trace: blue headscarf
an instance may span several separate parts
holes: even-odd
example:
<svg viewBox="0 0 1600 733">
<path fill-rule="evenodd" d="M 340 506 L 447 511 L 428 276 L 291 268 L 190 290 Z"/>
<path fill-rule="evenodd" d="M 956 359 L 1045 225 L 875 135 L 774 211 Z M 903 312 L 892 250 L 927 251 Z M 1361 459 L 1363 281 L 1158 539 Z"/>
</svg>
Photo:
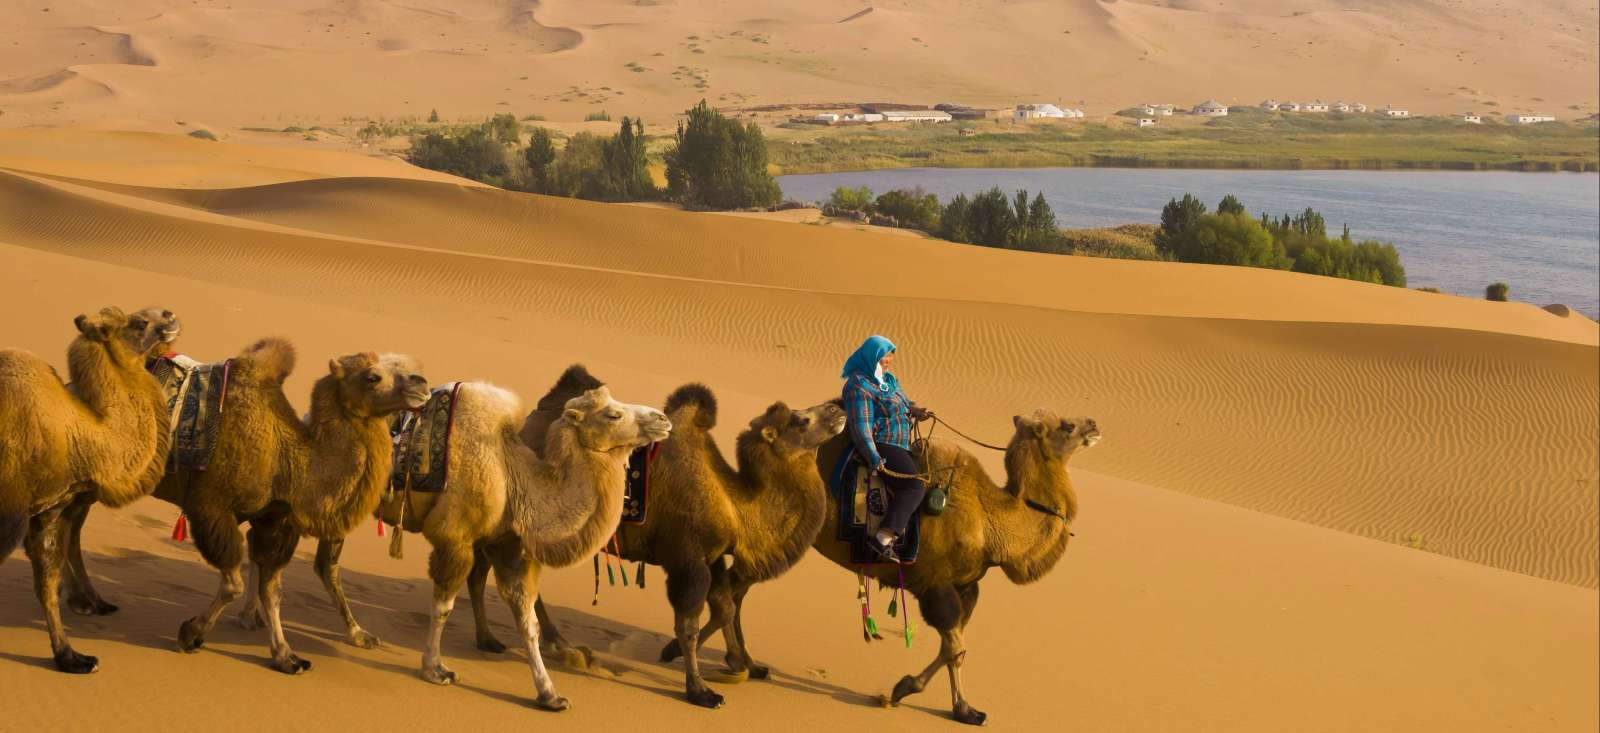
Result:
<svg viewBox="0 0 1600 733">
<path fill-rule="evenodd" d="M 883 372 L 880 379 L 877 370 L 879 363 L 884 356 L 896 350 L 896 346 L 884 336 L 874 335 L 869 337 L 847 358 L 840 377 L 847 379 L 854 375 L 860 375 L 886 392 L 891 392 L 899 389 L 898 382 L 893 373 Z"/>
</svg>

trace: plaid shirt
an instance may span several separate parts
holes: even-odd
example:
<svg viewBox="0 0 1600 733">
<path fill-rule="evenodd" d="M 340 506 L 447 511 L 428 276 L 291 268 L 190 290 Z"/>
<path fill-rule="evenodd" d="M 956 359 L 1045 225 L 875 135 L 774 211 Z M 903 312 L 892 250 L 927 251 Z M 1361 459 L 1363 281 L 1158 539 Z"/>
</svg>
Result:
<svg viewBox="0 0 1600 733">
<path fill-rule="evenodd" d="M 913 431 L 911 413 L 914 404 L 902 391 L 884 392 L 868 376 L 852 375 L 843 387 L 843 399 L 847 410 L 849 429 L 858 453 L 874 468 L 884 463 L 874 444 L 881 443 L 910 450 Z"/>
</svg>

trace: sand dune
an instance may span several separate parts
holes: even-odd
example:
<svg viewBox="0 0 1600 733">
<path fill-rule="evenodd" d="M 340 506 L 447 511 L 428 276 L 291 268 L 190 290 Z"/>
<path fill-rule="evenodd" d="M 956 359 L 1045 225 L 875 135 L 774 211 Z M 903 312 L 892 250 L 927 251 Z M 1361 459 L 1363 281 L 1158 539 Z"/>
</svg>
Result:
<svg viewBox="0 0 1600 733">
<path fill-rule="evenodd" d="M 1010 105 L 1020 101 L 1062 101 L 1101 114 L 1146 101 L 1254 103 L 1263 99 L 1354 99 L 1432 113 L 1537 111 L 1574 117 L 1596 112 L 1600 70 L 1592 3 L 1568 0 L 1515 3 L 1493 0 L 1375 2 L 1348 0 L 1178 2 L 1089 0 L 984 3 L 965 0 L 826 0 L 796 4 L 776 0 L 647 2 L 632 0 L 476 0 L 445 4 L 339 0 L 241 1 L 200 5 L 138 0 L 107 6 L 85 0 L 67 0 L 0 19 L 0 34 L 15 41 L 0 51 L 0 124 L 82 124 L 114 119 L 168 132 L 175 119 L 227 128 L 332 122 L 351 116 L 422 116 L 437 108 L 448 117 L 474 117 L 506 111 L 571 122 L 601 108 L 662 124 L 702 97 L 723 105 L 856 100 Z"/>
<path fill-rule="evenodd" d="M 293 336 L 305 358 L 288 387 L 299 406 L 322 358 L 362 348 L 416 353 L 435 381 L 482 377 L 532 396 L 574 358 L 610 379 L 619 398 L 654 403 L 690 379 L 714 385 L 728 415 L 753 415 L 774 398 L 810 403 L 837 391 L 837 361 L 867 332 L 882 331 L 903 344 L 899 370 L 915 396 L 958 425 L 992 440 L 1008 435 L 1009 415 L 1041 405 L 1098 419 L 1108 439 L 1076 461 L 1083 496 L 1079 538 L 1060 569 L 1033 588 L 991 579 L 969 637 L 968 692 L 1003 728 L 1113 730 L 1593 730 L 1597 698 L 1597 415 L 1600 329 L 1584 317 L 1288 273 L 1002 252 L 868 232 L 535 197 L 392 172 L 371 158 L 102 133 L 0 134 L 0 286 L 12 311 L 0 340 L 59 360 L 72 315 L 104 302 L 169 305 L 185 317 L 185 350 L 216 359 L 269 332 Z M 593 725 L 643 716 L 661 725 L 748 729 L 752 725 L 924 728 L 945 705 L 942 681 L 907 710 L 879 711 L 871 698 L 933 654 L 925 632 L 915 647 L 861 648 L 849 575 L 815 558 L 752 596 L 751 645 L 779 679 L 727 689 L 729 708 L 707 713 L 678 702 L 679 668 L 652 662 L 671 618 L 659 590 L 606 589 L 592 608 L 586 567 L 546 576 L 559 619 L 602 654 L 603 674 L 557 673 L 576 710 L 556 719 L 528 711 L 526 665 L 472 651 L 465 614 L 448 629 L 445 647 L 466 685 L 431 688 L 414 675 L 426 606 L 425 543 L 413 536 L 404 561 L 390 561 L 369 527 L 354 537 L 346 562 L 357 614 L 390 645 L 370 652 L 346 647 L 306 562 L 293 566 L 285 611 L 295 646 L 318 666 L 302 680 L 264 670 L 259 634 L 223 627 L 198 657 L 172 653 L 175 626 L 209 595 L 215 579 L 188 547 L 164 539 L 175 510 L 151 499 L 121 513 L 98 511 L 86 535 L 95 574 L 126 610 L 114 617 L 70 621 L 84 651 L 101 655 L 105 670 L 88 680 L 63 680 L 39 658 L 46 647 L 20 556 L 0 568 L 0 689 L 29 691 L 20 724 L 59 725 L 52 712 L 92 690 L 88 716 L 115 715 L 119 725 L 158 725 L 181 704 L 185 720 L 236 719 L 241 689 L 318 711 L 324 724 L 449 726 L 452 722 Z M 41 139 L 68 152 L 56 160 L 36 153 Z M 729 417 L 718 436 L 728 441 L 741 420 Z"/>
</svg>

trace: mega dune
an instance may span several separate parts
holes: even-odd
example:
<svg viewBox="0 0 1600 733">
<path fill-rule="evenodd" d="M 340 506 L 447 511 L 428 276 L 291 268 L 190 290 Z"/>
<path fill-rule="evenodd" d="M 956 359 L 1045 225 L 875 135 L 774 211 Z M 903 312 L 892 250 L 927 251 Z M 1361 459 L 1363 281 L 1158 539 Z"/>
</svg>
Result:
<svg viewBox="0 0 1600 733">
<path fill-rule="evenodd" d="M 369 158 L 219 144 L 149 134 L 12 131 L 0 136 L 0 299 L 9 313 L 0 343 L 29 349 L 61 369 L 74 315 L 108 304 L 170 307 L 184 319 L 184 350 L 200 359 L 224 358 L 264 335 L 289 337 L 308 365 L 360 349 L 414 354 L 432 382 L 484 378 L 532 400 L 573 360 L 605 376 L 618 399 L 657 406 L 685 381 L 713 385 L 727 419 L 713 431 L 722 443 L 774 400 L 810 405 L 837 394 L 837 363 L 867 332 L 886 332 L 903 347 L 897 367 L 916 399 L 983 439 L 1003 440 L 1015 415 L 1039 407 L 1096 418 L 1106 440 L 1073 463 L 1080 494 L 1079 534 L 1055 573 L 1022 588 L 993 573 L 968 635 L 967 695 L 1003 728 L 1254 730 L 1593 730 L 1597 687 L 1597 326 L 1581 316 L 1280 272 L 1013 253 L 887 235 L 511 194 Z M 84 546 L 99 590 L 123 608 L 116 616 L 68 619 L 76 648 L 101 659 L 100 674 L 69 680 L 51 670 L 25 561 L 0 565 L 0 680 L 9 726 L 158 725 L 215 720 L 266 728 L 273 718 L 239 718 L 240 690 L 313 711 L 324 725 L 609 725 L 625 718 L 716 729 L 769 725 L 924 728 L 946 709 L 942 679 L 898 710 L 880 710 L 874 697 L 931 659 L 936 643 L 862 645 L 851 574 L 812 557 L 753 595 L 746 612 L 751 649 L 775 680 L 718 686 L 729 705 L 711 713 L 681 703 L 681 669 L 654 661 L 673 630 L 657 573 L 646 590 L 603 587 L 595 607 L 588 568 L 544 573 L 540 585 L 567 637 L 598 651 L 597 671 L 553 670 L 573 709 L 555 719 L 531 709 L 524 659 L 476 652 L 470 619 L 457 613 L 442 638 L 459 686 L 439 689 L 418 679 L 430 603 L 423 547 L 394 562 L 367 524 L 349 539 L 343 576 L 357 614 L 385 646 L 352 648 L 310 570 L 308 540 L 286 574 L 282 613 L 291 643 L 317 667 L 298 679 L 267 671 L 260 635 L 223 618 L 198 656 L 176 654 L 178 624 L 211 596 L 215 577 L 190 546 L 167 539 L 174 508 L 150 500 L 91 516 Z M 298 409 L 319 369 L 302 365 L 285 384 Z M 491 603 L 491 621 L 506 637 L 509 613 Z"/>
</svg>

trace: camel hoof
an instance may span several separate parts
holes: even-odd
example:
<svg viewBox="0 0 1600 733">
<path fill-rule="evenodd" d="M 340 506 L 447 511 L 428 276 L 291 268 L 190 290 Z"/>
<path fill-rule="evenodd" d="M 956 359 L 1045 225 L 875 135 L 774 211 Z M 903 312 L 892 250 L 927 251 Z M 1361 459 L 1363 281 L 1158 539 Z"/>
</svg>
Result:
<svg viewBox="0 0 1600 733">
<path fill-rule="evenodd" d="M 715 682 L 727 684 L 739 684 L 747 681 L 751 675 L 750 669 L 741 670 L 725 669 L 723 670 L 704 675 L 704 679 L 710 682 Z"/>
<path fill-rule="evenodd" d="M 896 685 L 890 699 L 891 704 L 897 704 L 904 698 L 912 694 L 923 692 L 923 687 L 915 677 L 908 675 L 902 678 Z"/>
<path fill-rule="evenodd" d="M 262 628 L 265 624 L 265 620 L 262 616 L 258 608 L 252 607 L 242 610 L 237 617 L 237 622 L 240 627 L 246 630 L 256 630 Z"/>
<path fill-rule="evenodd" d="M 360 628 L 356 628 L 349 633 L 348 640 L 351 645 L 364 649 L 372 649 L 378 647 L 380 642 L 376 636 Z"/>
<path fill-rule="evenodd" d="M 551 712 L 559 712 L 567 710 L 572 706 L 567 698 L 557 695 L 547 699 L 535 699 L 532 704 L 539 709 Z"/>
<path fill-rule="evenodd" d="M 479 650 L 489 653 L 499 654 L 505 652 L 507 648 L 502 642 L 492 636 L 484 636 L 477 640 L 476 645 Z"/>
<path fill-rule="evenodd" d="M 682 654 L 680 645 L 676 639 L 669 641 L 663 648 L 660 654 L 659 661 L 663 663 L 670 663 L 680 658 Z"/>
<path fill-rule="evenodd" d="M 280 659 L 274 658 L 270 664 L 272 668 L 280 672 L 291 675 L 298 675 L 310 669 L 312 665 L 311 662 L 291 653 L 284 658 Z"/>
<path fill-rule="evenodd" d="M 764 680 L 769 678 L 771 671 L 768 666 L 750 663 L 749 668 L 749 677 L 753 679 Z"/>
<path fill-rule="evenodd" d="M 77 596 L 67 598 L 67 604 L 70 610 L 79 615 L 86 616 L 97 616 L 113 614 L 119 610 L 119 606 L 107 602 L 101 599 Z"/>
<path fill-rule="evenodd" d="M 952 711 L 952 718 L 958 722 L 965 724 L 977 726 L 982 726 L 986 724 L 987 720 L 987 714 L 969 707 L 961 710 Z"/>
<path fill-rule="evenodd" d="M 724 702 L 723 696 L 709 689 L 705 689 L 698 691 L 691 690 L 686 692 L 687 700 L 692 704 L 710 709 L 717 709 L 723 706 Z"/>
<path fill-rule="evenodd" d="M 53 655 L 56 668 L 60 671 L 71 674 L 88 674 L 98 671 L 98 661 L 97 657 L 81 654 L 69 647 Z"/>
<path fill-rule="evenodd" d="M 458 678 L 457 674 L 440 665 L 431 668 L 423 667 L 422 674 L 423 678 L 432 683 L 444 686 L 448 686 L 457 682 Z"/>
<path fill-rule="evenodd" d="M 201 618 L 195 617 L 186 621 L 181 625 L 179 635 L 179 650 L 185 653 L 196 653 L 204 644 L 204 636 L 200 630 Z"/>
</svg>

